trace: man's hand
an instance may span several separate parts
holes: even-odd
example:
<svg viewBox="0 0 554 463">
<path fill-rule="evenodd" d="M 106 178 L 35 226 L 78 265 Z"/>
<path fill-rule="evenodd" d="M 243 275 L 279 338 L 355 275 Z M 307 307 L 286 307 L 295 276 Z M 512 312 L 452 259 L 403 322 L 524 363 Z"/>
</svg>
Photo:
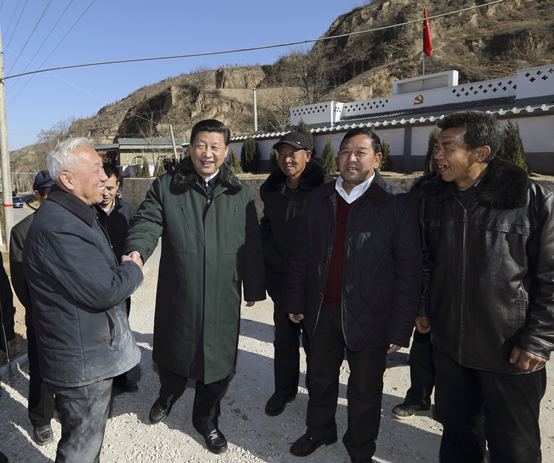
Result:
<svg viewBox="0 0 554 463">
<path fill-rule="evenodd" d="M 431 330 L 431 326 L 427 317 L 416 317 L 415 325 L 418 332 L 422 334 L 426 334 L 430 332 Z"/>
<path fill-rule="evenodd" d="M 132 251 L 129 255 L 126 255 L 122 256 L 122 262 L 128 261 L 132 261 L 138 265 L 141 271 L 143 267 L 143 263 L 140 255 L 141 254 L 136 251 Z"/>
<path fill-rule="evenodd" d="M 396 352 L 401 349 L 401 346 L 395 345 L 396 344 L 391 344 L 388 350 L 387 349 L 387 354 L 391 354 L 395 352 Z"/>
<path fill-rule="evenodd" d="M 246 306 L 248 307 L 252 307 L 254 306 L 256 301 L 248 301 L 250 302 L 246 302 Z"/>
<path fill-rule="evenodd" d="M 291 321 L 295 323 L 299 323 L 304 319 L 304 315 L 302 314 L 295 314 L 289 313 L 289 317 Z"/>
<path fill-rule="evenodd" d="M 532 372 L 539 368 L 546 363 L 547 360 L 543 358 L 518 348 L 514 347 L 511 353 L 510 358 L 510 363 L 514 365 L 518 368 L 522 370 Z"/>
</svg>

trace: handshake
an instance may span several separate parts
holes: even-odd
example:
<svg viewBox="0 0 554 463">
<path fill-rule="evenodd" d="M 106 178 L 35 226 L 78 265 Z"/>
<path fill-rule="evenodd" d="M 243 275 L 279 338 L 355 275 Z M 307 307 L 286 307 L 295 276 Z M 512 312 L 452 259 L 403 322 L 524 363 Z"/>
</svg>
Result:
<svg viewBox="0 0 554 463">
<path fill-rule="evenodd" d="M 121 259 L 122 263 L 126 261 L 132 261 L 138 265 L 141 271 L 143 267 L 143 263 L 139 252 L 135 251 L 133 251 L 127 255 L 123 255 Z"/>
</svg>

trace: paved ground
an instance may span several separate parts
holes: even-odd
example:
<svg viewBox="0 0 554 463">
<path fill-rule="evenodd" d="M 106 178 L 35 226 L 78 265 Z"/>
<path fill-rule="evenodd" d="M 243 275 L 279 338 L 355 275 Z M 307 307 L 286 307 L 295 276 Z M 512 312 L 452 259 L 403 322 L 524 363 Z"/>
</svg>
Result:
<svg viewBox="0 0 554 463">
<path fill-rule="evenodd" d="M 131 461 L 148 463 L 193 462 L 268 462 L 342 463 L 350 461 L 341 442 L 319 449 L 312 455 L 302 459 L 294 457 L 288 452 L 290 444 L 304 433 L 307 398 L 306 389 L 301 389 L 295 402 L 289 405 L 282 415 L 272 418 L 265 415 L 263 411 L 266 401 L 272 393 L 272 305 L 268 302 L 257 303 L 253 308 L 243 307 L 238 359 L 236 372 L 222 404 L 220 427 L 229 441 L 229 451 L 221 456 L 212 455 L 205 449 L 203 440 L 194 430 L 191 423 L 191 413 L 194 390 L 187 390 L 165 422 L 154 426 L 148 424 L 149 409 L 157 396 L 159 384 L 155 367 L 151 359 L 154 301 L 157 276 L 157 265 L 154 257 L 145 265 L 146 275 L 145 282 L 133 297 L 131 325 L 142 352 L 142 362 L 130 375 L 139 383 L 140 391 L 135 394 L 125 394 L 114 397 L 111 418 L 108 423 L 101 459 L 102 463 L 115 463 Z M 437 462 L 441 426 L 428 415 L 402 422 L 392 419 L 390 412 L 393 406 L 400 403 L 409 385 L 409 371 L 406 365 L 408 350 L 404 349 L 389 357 L 385 381 L 381 429 L 375 461 L 381 463 Z M 27 367 L 15 365 L 8 371 L 4 371 L 0 385 L 0 451 L 6 454 L 12 463 L 34 463 L 53 462 L 55 455 L 55 444 L 39 447 L 34 444 L 29 435 L 32 429 L 26 415 Z M 544 462 L 554 463 L 554 388 L 549 384 L 543 404 L 541 420 Z M 337 414 L 339 434 L 345 433 L 346 403 L 345 398 L 348 367 L 346 361 L 342 367 L 340 396 Z M 58 421 L 53 423 L 56 440 L 60 438 L 60 427 Z"/>
</svg>

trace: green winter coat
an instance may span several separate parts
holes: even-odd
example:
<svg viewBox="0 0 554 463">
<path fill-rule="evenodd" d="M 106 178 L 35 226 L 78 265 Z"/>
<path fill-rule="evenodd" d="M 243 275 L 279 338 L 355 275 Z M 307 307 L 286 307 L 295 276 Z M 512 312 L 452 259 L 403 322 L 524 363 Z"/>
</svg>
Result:
<svg viewBox="0 0 554 463">
<path fill-rule="evenodd" d="M 198 177 L 188 156 L 172 171 L 157 178 L 131 222 L 124 253 L 138 251 L 146 262 L 162 237 L 162 248 L 157 291 L 154 332 L 153 359 L 158 365 L 184 377 L 200 380 L 209 383 L 223 379 L 230 374 L 235 364 L 239 332 L 241 281 L 246 301 L 265 300 L 263 254 L 253 196 L 249 187 L 237 178 L 225 163 L 220 168 L 218 181 L 210 200 L 198 182 Z M 195 377 L 197 371 L 203 371 L 203 377 Z M 204 360 L 200 370 L 197 364 Z"/>
</svg>

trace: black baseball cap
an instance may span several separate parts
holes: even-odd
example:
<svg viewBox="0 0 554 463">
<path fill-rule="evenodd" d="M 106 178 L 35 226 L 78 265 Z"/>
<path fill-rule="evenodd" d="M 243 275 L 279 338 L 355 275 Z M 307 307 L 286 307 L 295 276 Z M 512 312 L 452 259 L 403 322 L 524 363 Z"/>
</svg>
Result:
<svg viewBox="0 0 554 463">
<path fill-rule="evenodd" d="M 278 149 L 278 146 L 283 143 L 291 146 L 295 148 L 310 151 L 312 150 L 311 144 L 306 136 L 300 133 L 294 132 L 290 132 L 283 136 L 277 143 L 273 145 L 273 149 Z"/>
<path fill-rule="evenodd" d="M 36 175 L 33 185 L 33 190 L 37 190 L 40 188 L 44 188 L 53 186 L 55 183 L 52 179 L 50 174 L 48 170 L 43 170 Z"/>
</svg>

